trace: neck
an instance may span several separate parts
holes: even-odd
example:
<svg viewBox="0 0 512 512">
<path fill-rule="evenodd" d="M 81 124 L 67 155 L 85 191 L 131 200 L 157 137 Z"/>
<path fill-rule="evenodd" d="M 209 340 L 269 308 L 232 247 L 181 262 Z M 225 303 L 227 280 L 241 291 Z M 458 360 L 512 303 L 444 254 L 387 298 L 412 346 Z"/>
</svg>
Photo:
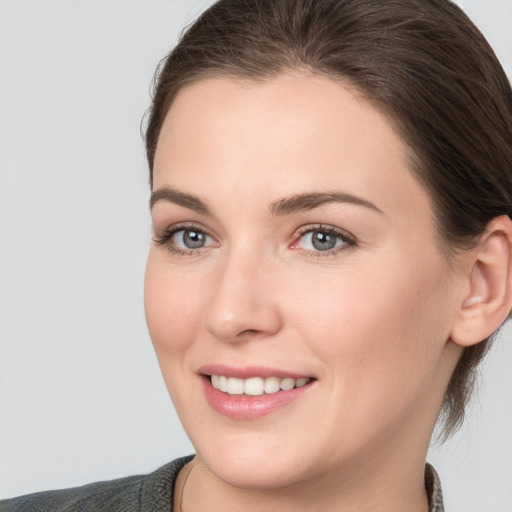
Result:
<svg viewBox="0 0 512 512">
<path fill-rule="evenodd" d="M 225 510 L 235 510 L 243 512 L 279 511 L 284 512 L 368 512 L 376 510 L 383 512 L 409 512 L 413 510 L 420 512 L 428 512 L 428 503 L 424 483 L 424 459 L 420 459 L 414 464 L 405 466 L 396 460 L 388 459 L 387 464 L 378 464 L 373 460 L 374 469 L 367 467 L 358 469 L 351 467 L 332 469 L 326 474 L 277 489 L 252 489 L 235 487 L 217 478 L 197 456 L 180 474 L 176 485 L 175 508 L 176 512 L 225 512 Z"/>
</svg>

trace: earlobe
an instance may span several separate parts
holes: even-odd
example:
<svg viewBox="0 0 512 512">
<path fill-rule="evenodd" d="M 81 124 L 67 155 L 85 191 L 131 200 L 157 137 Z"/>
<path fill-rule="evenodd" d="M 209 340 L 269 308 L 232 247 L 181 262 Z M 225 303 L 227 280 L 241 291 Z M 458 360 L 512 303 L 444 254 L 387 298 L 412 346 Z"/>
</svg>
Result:
<svg viewBox="0 0 512 512">
<path fill-rule="evenodd" d="M 511 259 L 512 231 L 512 222 L 508 216 L 500 216 L 491 221 L 478 244 L 471 252 L 472 258 L 467 277 L 469 285 L 469 291 L 463 299 L 453 326 L 450 339 L 461 346 L 468 346 L 473 345 L 485 339 L 498 329 L 507 317 L 512 305 L 512 263 Z"/>
</svg>

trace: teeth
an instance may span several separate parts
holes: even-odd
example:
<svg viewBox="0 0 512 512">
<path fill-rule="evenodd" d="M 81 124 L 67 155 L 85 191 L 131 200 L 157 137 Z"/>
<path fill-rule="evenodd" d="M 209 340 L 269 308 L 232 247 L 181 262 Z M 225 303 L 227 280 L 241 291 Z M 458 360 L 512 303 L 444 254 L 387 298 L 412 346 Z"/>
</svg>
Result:
<svg viewBox="0 0 512 512">
<path fill-rule="evenodd" d="M 243 389 L 244 387 L 244 394 L 251 395 L 255 396 L 263 394 L 264 390 L 264 379 L 257 377 L 245 379 Z"/>
<path fill-rule="evenodd" d="M 295 383 L 295 387 L 302 387 L 307 384 L 310 380 L 309 378 L 299 378 L 301 379 L 297 379 Z"/>
<path fill-rule="evenodd" d="M 274 393 L 280 390 L 280 379 L 276 377 L 269 377 L 265 379 L 265 383 L 264 388 L 265 393 Z"/>
<path fill-rule="evenodd" d="M 244 381 L 243 379 L 235 378 L 228 378 L 227 381 L 227 393 L 233 395 L 240 395 L 244 393 Z"/>
<path fill-rule="evenodd" d="M 285 391 L 288 391 L 294 388 L 295 386 L 295 379 L 289 378 L 285 378 L 281 380 L 280 384 L 280 388 Z"/>
<path fill-rule="evenodd" d="M 304 386 L 310 382 L 311 378 L 302 378 L 296 379 L 290 378 L 266 377 L 268 378 L 254 377 L 248 379 L 244 379 L 215 375 L 211 375 L 211 383 L 214 388 L 232 395 L 240 395 L 244 394 L 254 396 L 265 394 L 275 393 L 281 390 L 287 391 Z"/>
</svg>

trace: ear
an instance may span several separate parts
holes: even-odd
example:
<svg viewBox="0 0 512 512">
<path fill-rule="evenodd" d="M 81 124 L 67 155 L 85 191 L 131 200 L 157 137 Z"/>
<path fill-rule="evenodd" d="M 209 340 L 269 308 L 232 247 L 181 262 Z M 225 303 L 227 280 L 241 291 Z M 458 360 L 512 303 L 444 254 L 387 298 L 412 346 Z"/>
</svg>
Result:
<svg viewBox="0 0 512 512">
<path fill-rule="evenodd" d="M 463 347 L 471 346 L 485 339 L 498 329 L 507 317 L 512 307 L 512 220 L 507 216 L 501 216 L 492 220 L 488 225 L 477 246 L 470 251 L 470 262 L 467 276 L 469 292 L 465 296 L 460 306 L 452 328 L 451 340 Z"/>
</svg>

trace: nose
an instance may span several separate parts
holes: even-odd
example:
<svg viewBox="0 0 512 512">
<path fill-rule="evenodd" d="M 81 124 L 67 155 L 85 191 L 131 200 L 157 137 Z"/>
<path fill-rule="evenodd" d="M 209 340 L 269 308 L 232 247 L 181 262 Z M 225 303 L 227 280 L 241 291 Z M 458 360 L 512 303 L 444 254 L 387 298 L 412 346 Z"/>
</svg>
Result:
<svg viewBox="0 0 512 512">
<path fill-rule="evenodd" d="M 282 321 L 277 298 L 277 284 L 273 277 L 273 271 L 255 255 L 248 255 L 246 250 L 227 256 L 221 267 L 204 317 L 205 329 L 218 340 L 227 343 L 233 343 L 249 340 L 269 337 L 274 335 L 281 329 Z"/>
</svg>

